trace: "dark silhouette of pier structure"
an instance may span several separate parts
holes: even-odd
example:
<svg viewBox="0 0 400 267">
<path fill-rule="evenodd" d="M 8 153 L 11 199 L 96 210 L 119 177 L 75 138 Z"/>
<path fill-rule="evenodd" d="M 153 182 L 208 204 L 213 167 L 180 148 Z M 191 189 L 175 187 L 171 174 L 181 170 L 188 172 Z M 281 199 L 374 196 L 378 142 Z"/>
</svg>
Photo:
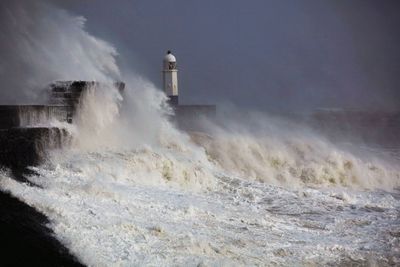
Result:
<svg viewBox="0 0 400 267">
<path fill-rule="evenodd" d="M 65 128 L 53 127 L 49 122 L 56 120 L 60 122 L 72 123 L 83 93 L 89 88 L 95 88 L 97 82 L 79 81 L 73 81 L 69 82 L 55 82 L 43 91 L 48 99 L 46 104 L 36 105 L 0 105 L 0 166 L 10 169 L 15 178 L 19 180 L 25 180 L 23 174 L 31 172 L 26 168 L 29 166 L 35 166 L 42 163 L 50 149 L 57 149 L 69 144 L 72 138 Z M 116 82 L 114 87 L 122 92 L 124 90 L 125 84 L 121 82 Z"/>
</svg>

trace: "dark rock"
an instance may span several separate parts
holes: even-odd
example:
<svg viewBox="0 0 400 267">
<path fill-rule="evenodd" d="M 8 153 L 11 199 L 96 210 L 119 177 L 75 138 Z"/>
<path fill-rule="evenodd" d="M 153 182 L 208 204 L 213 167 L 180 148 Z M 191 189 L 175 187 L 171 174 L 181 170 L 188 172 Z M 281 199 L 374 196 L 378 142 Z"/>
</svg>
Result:
<svg viewBox="0 0 400 267">
<path fill-rule="evenodd" d="M 58 240 L 53 237 L 53 232 L 46 225 L 50 223 L 47 218 L 38 212 L 33 208 L 6 193 L 0 191 L 0 234 L 1 238 L 0 253 L 0 262 L 1 266 L 83 266 L 68 251 Z"/>
</svg>

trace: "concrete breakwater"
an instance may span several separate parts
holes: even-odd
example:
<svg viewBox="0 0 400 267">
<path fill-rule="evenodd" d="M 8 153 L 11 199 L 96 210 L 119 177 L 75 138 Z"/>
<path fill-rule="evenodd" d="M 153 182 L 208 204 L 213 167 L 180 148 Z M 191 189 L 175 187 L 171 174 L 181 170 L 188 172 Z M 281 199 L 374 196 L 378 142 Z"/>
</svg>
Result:
<svg viewBox="0 0 400 267">
<path fill-rule="evenodd" d="M 23 180 L 23 173 L 27 172 L 27 167 L 37 165 L 43 162 L 47 158 L 49 149 L 57 149 L 67 146 L 71 143 L 72 137 L 65 128 L 61 128 L 53 126 L 52 122 L 57 121 L 59 122 L 72 123 L 83 93 L 86 90 L 90 88 L 96 88 L 97 82 L 79 81 L 74 81 L 70 82 L 55 82 L 43 91 L 47 99 L 47 104 L 21 105 L 0 105 L 0 166 L 10 169 L 15 178 Z M 123 82 L 113 84 L 115 88 L 121 91 L 126 87 Z"/>
<path fill-rule="evenodd" d="M 69 144 L 72 138 L 66 129 L 51 127 L 22 127 L 20 128 L 12 128 L 0 130 L 0 163 L 1 165 L 10 169 L 15 177 L 20 180 L 24 180 L 22 174 L 26 172 L 26 166 L 34 166 L 40 164 L 47 156 L 48 150 L 60 148 Z"/>
<path fill-rule="evenodd" d="M 72 107 L 68 106 L 44 105 L 2 105 L 0 108 L 0 129 L 7 129 L 16 127 L 21 128 L 42 126 L 46 124 L 52 120 L 55 120 L 63 122 L 72 121 L 72 116 L 73 112 Z"/>
</svg>

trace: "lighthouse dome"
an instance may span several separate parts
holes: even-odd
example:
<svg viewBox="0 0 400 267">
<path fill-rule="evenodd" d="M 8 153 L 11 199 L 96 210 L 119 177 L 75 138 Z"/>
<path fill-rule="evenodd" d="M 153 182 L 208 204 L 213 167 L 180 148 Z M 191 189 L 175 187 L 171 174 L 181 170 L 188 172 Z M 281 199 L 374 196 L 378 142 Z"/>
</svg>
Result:
<svg viewBox="0 0 400 267">
<path fill-rule="evenodd" d="M 169 51 L 168 52 L 165 56 L 164 59 L 164 61 L 169 62 L 176 62 L 176 59 L 174 55 Z"/>
</svg>

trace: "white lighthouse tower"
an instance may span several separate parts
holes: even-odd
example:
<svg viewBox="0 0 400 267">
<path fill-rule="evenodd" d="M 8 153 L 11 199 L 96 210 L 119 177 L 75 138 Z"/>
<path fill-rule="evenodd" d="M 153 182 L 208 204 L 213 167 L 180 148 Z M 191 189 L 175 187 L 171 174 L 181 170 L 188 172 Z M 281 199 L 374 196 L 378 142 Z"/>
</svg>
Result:
<svg viewBox="0 0 400 267">
<path fill-rule="evenodd" d="M 170 52 L 172 51 L 167 51 L 167 53 L 163 61 L 163 80 L 164 90 L 166 94 L 169 98 L 170 104 L 174 106 L 177 106 L 179 102 L 178 99 L 178 81 L 177 74 L 178 72 L 177 67 L 176 60 L 175 56 Z"/>
</svg>

